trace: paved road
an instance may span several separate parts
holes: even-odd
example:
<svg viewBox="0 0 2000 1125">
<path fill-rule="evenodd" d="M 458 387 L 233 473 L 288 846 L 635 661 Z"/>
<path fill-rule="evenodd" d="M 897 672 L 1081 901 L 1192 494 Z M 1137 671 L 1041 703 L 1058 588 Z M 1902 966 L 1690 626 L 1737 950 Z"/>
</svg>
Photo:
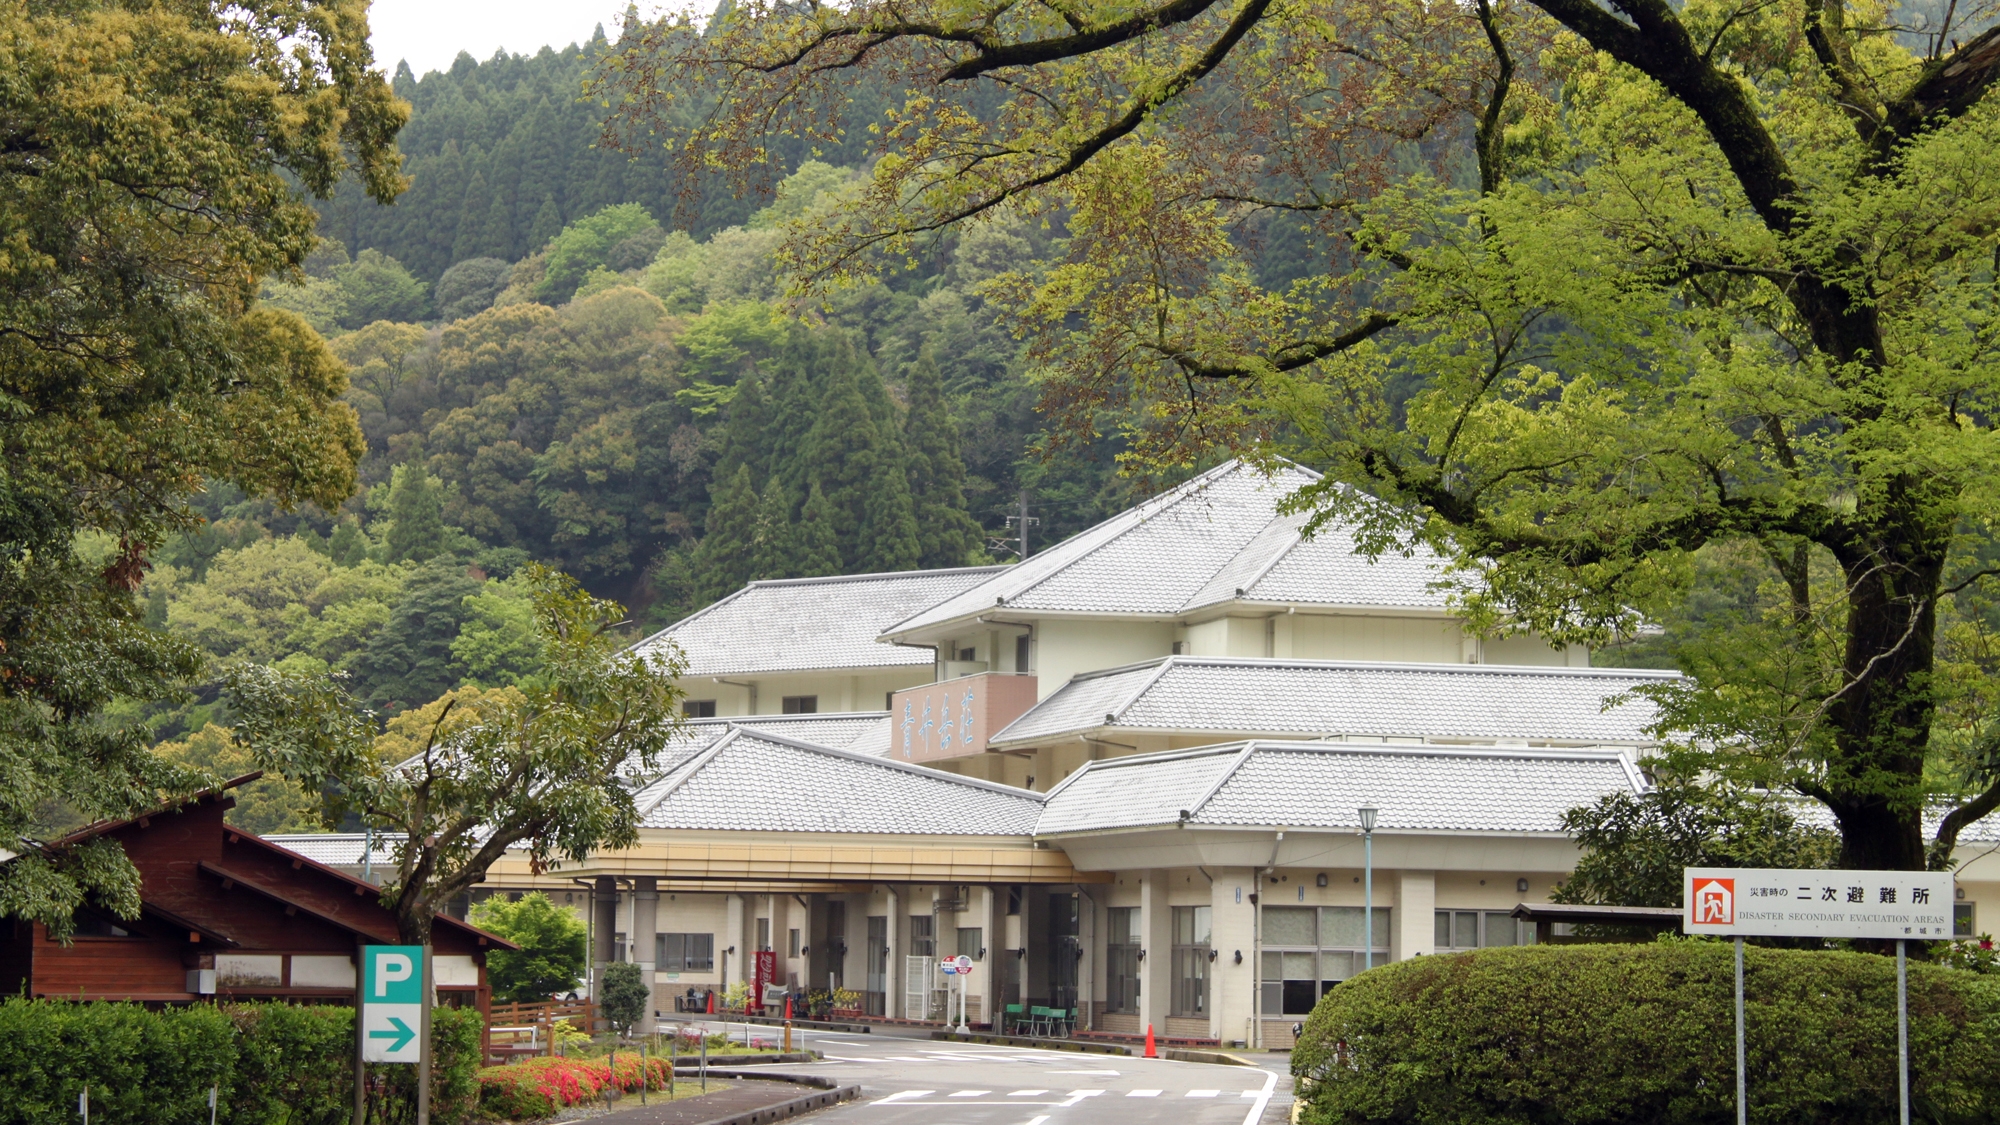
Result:
<svg viewBox="0 0 2000 1125">
<path fill-rule="evenodd" d="M 1140 1059 L 1124 1056 L 944 1042 L 881 1030 L 870 1034 L 807 1033 L 804 1046 L 824 1054 L 825 1060 L 802 1069 L 862 1085 L 861 1100 L 814 1114 L 812 1121 L 835 1125 L 1133 1125 L 1162 1121 L 1195 1125 L 1280 1125 L 1289 1118 L 1291 1096 L 1283 1055 L 1268 1056 L 1268 1068 L 1254 1068 Z M 753 1034 L 764 1039 L 773 1029 L 758 1027 Z"/>
</svg>

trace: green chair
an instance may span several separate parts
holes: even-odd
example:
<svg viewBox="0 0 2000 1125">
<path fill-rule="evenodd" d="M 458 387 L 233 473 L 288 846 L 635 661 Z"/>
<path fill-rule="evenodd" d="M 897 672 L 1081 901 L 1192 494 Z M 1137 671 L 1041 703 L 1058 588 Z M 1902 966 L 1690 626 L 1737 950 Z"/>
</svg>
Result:
<svg viewBox="0 0 2000 1125">
<path fill-rule="evenodd" d="M 1039 1037 L 1047 1034 L 1052 1009 L 1044 1006 L 1030 1006 L 1030 1034 Z"/>
<path fill-rule="evenodd" d="M 999 1030 L 1000 1034 L 1004 1035 L 1008 1034 L 1010 1027 L 1017 1032 L 1026 1012 L 1024 1004 L 1006 1004 L 1003 1009 Z"/>
<path fill-rule="evenodd" d="M 1049 1008 L 1048 1034 L 1052 1037 L 1068 1038 L 1069 1033 L 1072 1010 L 1059 1008 Z"/>
</svg>

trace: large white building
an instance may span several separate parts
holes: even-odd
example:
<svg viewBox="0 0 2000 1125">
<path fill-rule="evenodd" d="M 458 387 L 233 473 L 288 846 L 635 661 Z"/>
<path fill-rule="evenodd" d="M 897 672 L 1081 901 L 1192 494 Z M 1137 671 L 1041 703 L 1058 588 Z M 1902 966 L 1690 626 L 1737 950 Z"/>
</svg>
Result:
<svg viewBox="0 0 2000 1125">
<path fill-rule="evenodd" d="M 1612 792 L 1641 792 L 1653 712 L 1638 689 L 1672 673 L 1591 668 L 1586 651 L 1556 649 L 1531 635 L 1481 639 L 1449 611 L 1440 561 L 1421 552 L 1367 559 L 1337 527 L 1308 540 L 1278 502 L 1311 476 L 1295 467 L 1270 478 L 1232 462 L 1013 566 L 756 583 L 643 642 L 641 651 L 681 649 L 690 722 L 639 799 L 645 818 L 639 846 L 538 878 L 498 870 L 494 886 L 540 885 L 591 914 L 596 960 L 635 959 L 653 978 L 660 1011 L 680 993 L 745 980 L 766 951 L 782 984 L 856 989 L 871 1013 L 920 1019 L 940 1015 L 939 956 L 970 955 L 972 1020 L 983 1023 L 1008 1003 L 1068 1009 L 1082 1028 L 1280 1046 L 1322 992 L 1368 963 L 1532 939 L 1508 912 L 1521 902 L 1543 902 L 1576 861 L 1561 815 Z M 2000 895 L 2000 862 L 1980 857 L 1961 872 L 1967 926 L 1978 899 Z M 1362 807 L 1374 807 L 1372 933 L 1365 919 Z M 1986 848 L 2000 833 L 1982 824 L 1964 842 Z"/>
</svg>

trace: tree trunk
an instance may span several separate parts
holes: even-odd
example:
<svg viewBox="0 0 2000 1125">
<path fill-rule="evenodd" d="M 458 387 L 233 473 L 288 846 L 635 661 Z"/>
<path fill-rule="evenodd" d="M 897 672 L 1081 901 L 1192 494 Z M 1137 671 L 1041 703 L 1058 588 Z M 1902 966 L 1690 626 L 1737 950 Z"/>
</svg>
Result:
<svg viewBox="0 0 2000 1125">
<path fill-rule="evenodd" d="M 1922 503 L 1923 483 L 1899 482 L 1866 547 L 1840 559 L 1848 586 L 1844 690 L 1828 711 L 1834 730 L 1834 750 L 1827 764 L 1824 798 L 1836 817 L 1842 837 L 1841 865 L 1849 869 L 1922 870 L 1927 866 L 1922 819 L 1925 760 L 1935 708 L 1932 680 L 1935 661 L 1936 602 L 1950 533 L 1924 527 L 1924 516 L 1938 507 Z"/>
</svg>

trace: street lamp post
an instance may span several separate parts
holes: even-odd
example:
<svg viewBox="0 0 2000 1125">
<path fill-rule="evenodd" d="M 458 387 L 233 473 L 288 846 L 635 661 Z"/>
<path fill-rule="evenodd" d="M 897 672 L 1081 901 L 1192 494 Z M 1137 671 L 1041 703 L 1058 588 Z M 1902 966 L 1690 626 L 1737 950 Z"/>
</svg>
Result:
<svg viewBox="0 0 2000 1125">
<path fill-rule="evenodd" d="M 1358 809 L 1359 819 L 1364 838 L 1364 972 L 1372 968 L 1373 935 L 1372 920 L 1372 834 L 1376 825 L 1378 809 L 1369 806 Z"/>
</svg>

